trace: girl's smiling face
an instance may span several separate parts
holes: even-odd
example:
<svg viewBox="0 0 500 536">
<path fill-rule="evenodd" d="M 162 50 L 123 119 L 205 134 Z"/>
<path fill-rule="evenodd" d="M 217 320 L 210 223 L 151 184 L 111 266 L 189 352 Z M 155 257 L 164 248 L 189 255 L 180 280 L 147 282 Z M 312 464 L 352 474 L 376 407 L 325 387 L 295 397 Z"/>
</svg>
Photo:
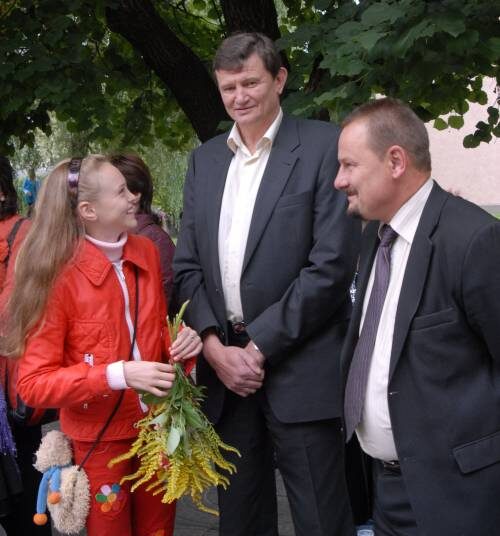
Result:
<svg viewBox="0 0 500 536">
<path fill-rule="evenodd" d="M 128 190 L 125 179 L 118 169 L 108 163 L 104 163 L 98 173 L 99 188 L 95 199 L 88 204 L 93 214 L 92 218 L 84 217 L 86 229 L 90 235 L 97 239 L 110 242 L 117 241 L 121 234 L 136 227 L 137 221 L 135 216 L 138 198 Z"/>
</svg>

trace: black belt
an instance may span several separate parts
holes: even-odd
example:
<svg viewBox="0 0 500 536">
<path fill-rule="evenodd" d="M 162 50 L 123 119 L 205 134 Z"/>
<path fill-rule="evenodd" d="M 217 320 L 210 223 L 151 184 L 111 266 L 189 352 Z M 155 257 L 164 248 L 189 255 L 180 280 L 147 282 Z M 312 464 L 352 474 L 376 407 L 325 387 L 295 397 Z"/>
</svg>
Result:
<svg viewBox="0 0 500 536">
<path fill-rule="evenodd" d="M 383 469 L 392 471 L 396 472 L 400 472 L 401 470 L 400 464 L 398 460 L 394 460 L 390 461 L 379 460 L 383 468 Z"/>
<path fill-rule="evenodd" d="M 246 334 L 246 325 L 244 321 L 240 321 L 236 322 L 228 322 L 228 325 L 229 331 L 237 335 Z"/>
<path fill-rule="evenodd" d="M 233 345 L 238 346 L 243 348 L 247 345 L 250 340 L 250 338 L 246 330 L 246 324 L 242 321 L 238 322 L 228 322 L 227 327 L 228 341 L 229 345 Z"/>
</svg>

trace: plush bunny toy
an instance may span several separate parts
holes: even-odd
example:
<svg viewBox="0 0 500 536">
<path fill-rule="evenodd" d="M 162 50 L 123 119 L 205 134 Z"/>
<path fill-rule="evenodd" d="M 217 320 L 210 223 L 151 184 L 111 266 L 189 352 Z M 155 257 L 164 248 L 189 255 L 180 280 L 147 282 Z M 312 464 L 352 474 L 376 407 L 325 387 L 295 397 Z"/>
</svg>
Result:
<svg viewBox="0 0 500 536">
<path fill-rule="evenodd" d="M 63 534 L 77 534 L 84 528 L 89 509 L 90 499 L 89 483 L 85 471 L 72 464 L 72 453 L 70 441 L 62 432 L 54 430 L 47 433 L 42 439 L 39 449 L 35 454 L 36 458 L 35 468 L 44 474 L 39 487 L 34 524 L 43 525 L 47 523 L 46 508 L 48 508 L 56 529 Z"/>
</svg>

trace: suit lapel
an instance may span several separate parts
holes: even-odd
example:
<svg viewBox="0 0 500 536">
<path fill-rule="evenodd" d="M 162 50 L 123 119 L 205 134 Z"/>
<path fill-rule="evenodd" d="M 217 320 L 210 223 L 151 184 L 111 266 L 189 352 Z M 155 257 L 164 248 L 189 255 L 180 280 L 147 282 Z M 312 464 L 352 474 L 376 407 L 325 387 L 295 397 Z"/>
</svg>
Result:
<svg viewBox="0 0 500 536">
<path fill-rule="evenodd" d="M 400 358 L 408 334 L 409 328 L 420 302 L 426 279 L 433 248 L 431 236 L 438 221 L 442 207 L 446 199 L 446 193 L 435 183 L 425 206 L 413 241 L 405 272 L 397 309 L 395 323 L 389 375 L 389 382 Z"/>
<path fill-rule="evenodd" d="M 228 171 L 231 160 L 234 154 L 229 148 L 226 143 L 226 138 L 223 138 L 220 150 L 214 155 L 213 168 L 208 171 L 210 178 L 206 183 L 207 192 L 205 192 L 208 235 L 210 242 L 210 247 L 212 262 L 212 268 L 215 280 L 219 288 L 222 288 L 219 258 L 218 240 L 220 213 L 223 194 Z"/>
<path fill-rule="evenodd" d="M 248 236 L 244 259 L 242 273 L 244 272 L 257 246 L 271 216 L 275 206 L 280 197 L 298 156 L 291 153 L 300 143 L 297 128 L 297 123 L 294 119 L 284 116 L 272 148 L 256 199 Z"/>
</svg>

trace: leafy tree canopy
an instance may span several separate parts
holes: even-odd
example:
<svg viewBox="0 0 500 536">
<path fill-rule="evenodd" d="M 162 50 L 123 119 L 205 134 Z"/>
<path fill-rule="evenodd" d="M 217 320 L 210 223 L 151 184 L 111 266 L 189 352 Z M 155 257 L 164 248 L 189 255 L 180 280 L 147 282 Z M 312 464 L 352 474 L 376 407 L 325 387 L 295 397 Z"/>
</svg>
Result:
<svg viewBox="0 0 500 536">
<path fill-rule="evenodd" d="M 236 30 L 262 31 L 280 43 L 291 71 L 288 92 L 283 104 L 290 113 L 339 120 L 354 106 L 379 93 L 406 100 L 425 121 L 433 120 L 435 128 L 460 128 L 470 102 L 487 103 L 482 87 L 483 76 L 500 80 L 499 0 L 274 0 L 3 0 L 0 5 L 0 147 L 11 152 L 16 144 L 33 144 L 36 128 L 51 133 L 51 112 L 72 132 L 84 133 L 89 139 L 116 147 L 154 145 L 156 140 L 178 150 L 189 146 L 194 133 L 203 141 L 214 135 L 226 117 L 210 72 L 211 59 L 220 39 Z M 498 105 L 485 109 L 485 119 L 463 141 L 471 148 L 500 134 Z"/>
</svg>

